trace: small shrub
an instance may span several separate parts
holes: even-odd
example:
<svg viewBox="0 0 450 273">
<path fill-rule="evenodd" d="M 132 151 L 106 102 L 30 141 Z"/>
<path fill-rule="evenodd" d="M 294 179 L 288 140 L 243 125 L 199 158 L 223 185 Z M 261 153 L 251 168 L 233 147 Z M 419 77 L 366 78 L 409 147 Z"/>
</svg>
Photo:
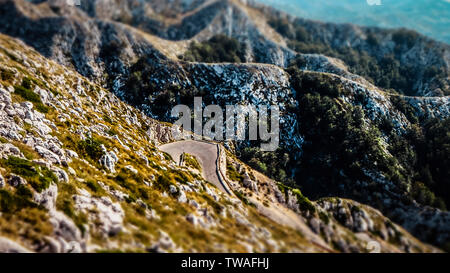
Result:
<svg viewBox="0 0 450 273">
<path fill-rule="evenodd" d="M 192 167 L 190 168 L 196 169 L 200 171 L 202 170 L 202 169 L 199 163 L 195 157 L 189 154 L 184 153 L 184 162 L 187 167 Z"/>
<path fill-rule="evenodd" d="M 49 187 L 52 182 L 58 183 L 58 181 L 56 177 L 52 171 L 45 167 L 41 167 L 27 160 L 11 156 L 7 159 L 0 160 L 0 164 L 4 167 L 10 172 L 22 176 L 37 192 L 41 192 Z"/>
<path fill-rule="evenodd" d="M 15 94 L 19 95 L 19 96 L 28 101 L 32 102 L 36 110 L 44 114 L 49 112 L 49 108 L 43 104 L 39 95 L 35 93 L 30 89 L 32 85 L 30 80 L 27 78 L 25 78 L 21 86 L 15 86 Z"/>
<path fill-rule="evenodd" d="M 6 82 L 11 82 L 14 78 L 14 73 L 12 71 L 1 68 L 0 69 L 0 79 Z"/>
<path fill-rule="evenodd" d="M 22 81 L 22 87 L 24 87 L 26 89 L 32 89 L 33 85 L 32 84 L 32 80 L 30 78 L 26 77 L 24 77 Z"/>
<path fill-rule="evenodd" d="M 78 148 L 79 153 L 83 156 L 88 157 L 94 161 L 94 162 L 98 162 L 103 155 L 103 152 L 101 146 L 103 143 L 99 140 L 95 138 L 88 138 L 86 139 L 78 142 L 77 148 Z"/>
<path fill-rule="evenodd" d="M 9 213 L 13 213 L 27 207 L 37 207 L 37 205 L 31 201 L 29 199 L 19 195 L 14 194 L 8 191 L 0 189 L 0 211 L 2 212 Z"/>
<path fill-rule="evenodd" d="M 89 180 L 86 182 L 86 186 L 91 190 L 93 191 L 91 192 L 97 193 L 101 192 L 103 190 L 101 186 L 96 182 L 94 181 Z"/>
<path fill-rule="evenodd" d="M 319 216 L 322 221 L 327 225 L 329 224 L 330 220 L 329 216 L 323 212 L 319 212 Z"/>
<path fill-rule="evenodd" d="M 216 35 L 209 40 L 201 43 L 192 43 L 189 49 L 183 57 L 184 60 L 189 61 L 203 62 L 210 63 L 225 62 L 236 63 L 240 63 L 245 61 L 245 45 L 236 40 L 225 35 Z"/>
<path fill-rule="evenodd" d="M 244 178 L 242 174 L 239 173 L 231 163 L 227 161 L 227 175 L 231 180 L 239 182 L 243 182 Z"/>
<path fill-rule="evenodd" d="M 310 212 L 313 213 L 317 212 L 316 211 L 316 209 L 312 202 L 300 192 L 301 191 L 297 189 L 293 189 L 292 192 L 297 198 L 298 205 L 300 206 L 300 209 L 305 209 Z"/>
</svg>

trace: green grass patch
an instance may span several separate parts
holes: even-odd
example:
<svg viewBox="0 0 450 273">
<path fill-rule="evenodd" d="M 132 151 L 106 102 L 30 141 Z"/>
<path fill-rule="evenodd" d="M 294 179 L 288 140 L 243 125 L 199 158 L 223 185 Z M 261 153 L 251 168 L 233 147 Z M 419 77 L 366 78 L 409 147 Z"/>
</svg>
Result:
<svg viewBox="0 0 450 273">
<path fill-rule="evenodd" d="M 41 100 L 40 96 L 31 90 L 33 86 L 32 82 L 29 78 L 25 77 L 22 82 L 22 85 L 19 86 L 15 86 L 15 91 L 14 93 L 18 95 L 24 99 L 25 100 L 32 102 L 36 110 L 44 114 L 49 112 L 50 108 L 44 105 Z"/>
<path fill-rule="evenodd" d="M 296 189 L 293 189 L 292 192 L 297 198 L 298 204 L 302 210 L 305 209 L 310 212 L 313 213 L 317 212 L 316 211 L 316 209 L 312 202 L 306 197 L 302 194 L 300 190 Z"/>
<path fill-rule="evenodd" d="M 191 168 L 196 169 L 200 171 L 202 171 L 201 165 L 199 163 L 195 156 L 185 153 L 184 156 L 184 162 L 186 166 Z"/>
<path fill-rule="evenodd" d="M 37 192 L 41 192 L 46 189 L 50 186 L 51 182 L 57 183 L 58 181 L 54 173 L 47 168 L 39 166 L 31 162 L 31 161 L 12 156 L 7 159 L 0 159 L 0 165 L 5 168 L 11 173 L 13 173 L 22 176 Z"/>
<path fill-rule="evenodd" d="M 101 148 L 102 143 L 99 139 L 93 138 L 87 138 L 87 139 L 79 141 L 77 144 L 77 149 L 80 155 L 86 157 L 88 157 L 94 161 L 94 162 L 98 163 L 98 162 L 103 154 L 103 152 Z"/>
<path fill-rule="evenodd" d="M 230 179 L 234 181 L 243 182 L 244 178 L 242 174 L 238 172 L 232 164 L 228 161 L 227 162 L 227 175 Z"/>
<path fill-rule="evenodd" d="M 32 207 L 37 207 L 37 205 L 31 201 L 26 197 L 22 196 L 18 194 L 15 194 L 5 190 L 1 189 L 0 192 L 0 211 L 2 212 L 9 213 L 13 213 L 18 211 L 24 208 Z"/>
</svg>

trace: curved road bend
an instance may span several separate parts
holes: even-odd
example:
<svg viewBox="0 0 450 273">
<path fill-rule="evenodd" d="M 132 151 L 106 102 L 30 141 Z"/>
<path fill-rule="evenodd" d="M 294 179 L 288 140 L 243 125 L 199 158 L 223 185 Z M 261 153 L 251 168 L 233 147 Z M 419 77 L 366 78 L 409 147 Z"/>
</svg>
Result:
<svg viewBox="0 0 450 273">
<path fill-rule="evenodd" d="M 216 163 L 218 159 L 218 149 L 217 145 L 213 143 L 208 143 L 199 141 L 189 140 L 166 144 L 161 146 L 160 145 L 159 149 L 169 154 L 178 166 L 180 163 L 180 158 L 183 153 L 187 153 L 195 156 L 199 162 L 202 167 L 202 172 L 203 178 L 218 187 L 223 192 L 227 193 L 218 176 L 217 171 L 217 167 Z"/>
</svg>

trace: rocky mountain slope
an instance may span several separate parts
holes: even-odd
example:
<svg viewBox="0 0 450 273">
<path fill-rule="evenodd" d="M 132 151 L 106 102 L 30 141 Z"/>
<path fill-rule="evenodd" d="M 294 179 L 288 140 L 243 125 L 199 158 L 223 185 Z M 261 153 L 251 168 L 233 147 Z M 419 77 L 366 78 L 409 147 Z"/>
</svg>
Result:
<svg viewBox="0 0 450 273">
<path fill-rule="evenodd" d="M 346 25 L 327 24 L 296 18 L 252 2 L 234 0 L 220 1 L 83 1 L 75 7 L 58 0 L 0 0 L 0 31 L 10 36 L 2 36 L 2 81 L 5 105 L 4 140 L 4 198 L 20 206 L 4 204 L 8 222 L 26 222 L 26 215 L 15 217 L 17 211 L 37 210 L 50 224 L 35 232 L 64 243 L 51 245 L 51 250 L 68 250 L 69 239 L 57 227 L 75 224 L 76 250 L 236 251 L 367 251 L 367 244 L 374 240 L 380 243 L 383 251 L 437 251 L 413 238 L 408 232 L 426 242 L 447 249 L 450 240 L 448 175 L 449 63 L 449 46 L 407 30 L 387 30 Z M 158 149 L 158 144 L 172 141 L 167 124 L 171 107 L 179 103 L 192 104 L 194 96 L 202 96 L 205 104 L 279 105 L 281 112 L 281 148 L 273 153 L 262 153 L 256 149 L 259 143 L 246 142 L 226 143 L 229 179 L 235 194 L 227 196 L 205 182 L 193 168 L 180 168 Z M 226 49 L 210 48 L 215 38 L 245 49 L 240 63 L 225 63 L 221 58 Z M 26 237 L 29 228 L 22 233 L 5 232 L 5 236 L 19 241 L 32 250 L 49 250 L 48 241 Z M 43 142 L 22 135 L 37 137 L 24 106 L 48 127 L 38 125 Z M 244 231 L 245 243 L 239 245 L 226 229 Z M 195 223 L 180 235 L 173 232 L 186 222 Z M 68 183 L 57 183 L 59 171 L 55 167 L 61 170 Z M 38 52 L 33 51 L 11 37 L 18 38 Z M 21 152 L 10 159 L 10 149 Z M 94 207 L 105 208 L 103 212 L 92 213 Z M 212 237 L 219 243 L 213 246 L 207 243 Z M 60 224 L 59 217 L 64 218 L 69 224 Z M 21 148 L 32 153 L 27 158 Z M 38 164 L 42 157 L 49 162 Z M 316 201 L 309 201 L 301 192 Z"/>
<path fill-rule="evenodd" d="M 1 119 L 0 200 L 0 251 L 74 252 L 95 251 L 263 251 L 305 251 L 312 252 L 347 251 L 362 252 L 372 250 L 367 248 L 368 242 L 379 242 L 381 251 L 404 251 L 421 252 L 438 250 L 421 243 L 373 209 L 349 200 L 325 199 L 312 203 L 299 192 L 280 185 L 244 165 L 231 154 L 224 155 L 228 163 L 228 176 L 236 179 L 232 172 L 237 172 L 247 178 L 231 182 L 236 195 L 226 195 L 200 177 L 194 167 L 178 167 L 168 155 L 158 150 L 158 144 L 171 141 L 170 127 L 147 117 L 134 108 L 123 103 L 113 94 L 99 87 L 77 73 L 48 60 L 11 37 L 0 35 L 1 86 L 0 115 Z M 287 224 L 280 224 L 277 217 L 281 217 Z"/>
</svg>

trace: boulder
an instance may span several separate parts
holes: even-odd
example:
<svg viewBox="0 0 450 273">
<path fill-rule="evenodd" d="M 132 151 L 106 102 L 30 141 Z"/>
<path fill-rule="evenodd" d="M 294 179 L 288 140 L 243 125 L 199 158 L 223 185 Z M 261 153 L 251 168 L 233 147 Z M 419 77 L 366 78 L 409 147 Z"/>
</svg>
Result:
<svg viewBox="0 0 450 273">
<path fill-rule="evenodd" d="M 22 185 L 27 185 L 27 181 L 23 178 L 15 174 L 11 174 L 8 181 L 9 184 L 14 187 L 18 187 Z"/>
<path fill-rule="evenodd" d="M 56 167 L 52 167 L 51 169 L 53 173 L 54 173 L 57 178 L 59 182 L 69 182 L 69 177 L 66 171 L 60 168 Z"/>
<path fill-rule="evenodd" d="M 197 216 L 196 216 L 193 214 L 189 214 L 186 216 L 186 220 L 191 223 L 195 226 L 199 225 L 198 224 L 198 220 Z"/>
<path fill-rule="evenodd" d="M 5 185 L 5 181 L 4 177 L 0 174 L 0 188 L 3 188 Z"/>
<path fill-rule="evenodd" d="M 36 152 L 38 152 L 40 156 L 41 156 L 47 160 L 54 164 L 61 164 L 61 160 L 59 156 L 53 152 L 39 145 L 36 145 L 35 148 Z"/>
<path fill-rule="evenodd" d="M 58 192 L 58 188 L 56 184 L 52 183 L 51 184 L 48 189 L 47 189 L 40 193 L 35 192 L 34 195 L 34 202 L 44 207 L 50 211 L 55 210 L 56 208 L 56 203 Z"/>
<path fill-rule="evenodd" d="M 168 252 L 172 250 L 172 251 L 176 250 L 176 245 L 171 238 L 166 232 L 159 230 L 160 237 L 158 241 L 158 242 L 153 245 L 148 250 L 151 252 L 164 253 Z"/>
<path fill-rule="evenodd" d="M 181 203 L 185 203 L 187 202 L 187 198 L 185 192 L 181 190 L 180 189 L 180 193 L 177 200 L 179 200 L 177 201 Z"/>
<path fill-rule="evenodd" d="M 111 173 L 115 173 L 115 165 L 118 161 L 118 159 L 114 152 L 106 152 L 100 159 L 99 161 L 102 166 Z"/>
<path fill-rule="evenodd" d="M 31 251 L 17 243 L 8 238 L 0 237 L 0 253 L 30 253 L 33 251 Z"/>
</svg>

